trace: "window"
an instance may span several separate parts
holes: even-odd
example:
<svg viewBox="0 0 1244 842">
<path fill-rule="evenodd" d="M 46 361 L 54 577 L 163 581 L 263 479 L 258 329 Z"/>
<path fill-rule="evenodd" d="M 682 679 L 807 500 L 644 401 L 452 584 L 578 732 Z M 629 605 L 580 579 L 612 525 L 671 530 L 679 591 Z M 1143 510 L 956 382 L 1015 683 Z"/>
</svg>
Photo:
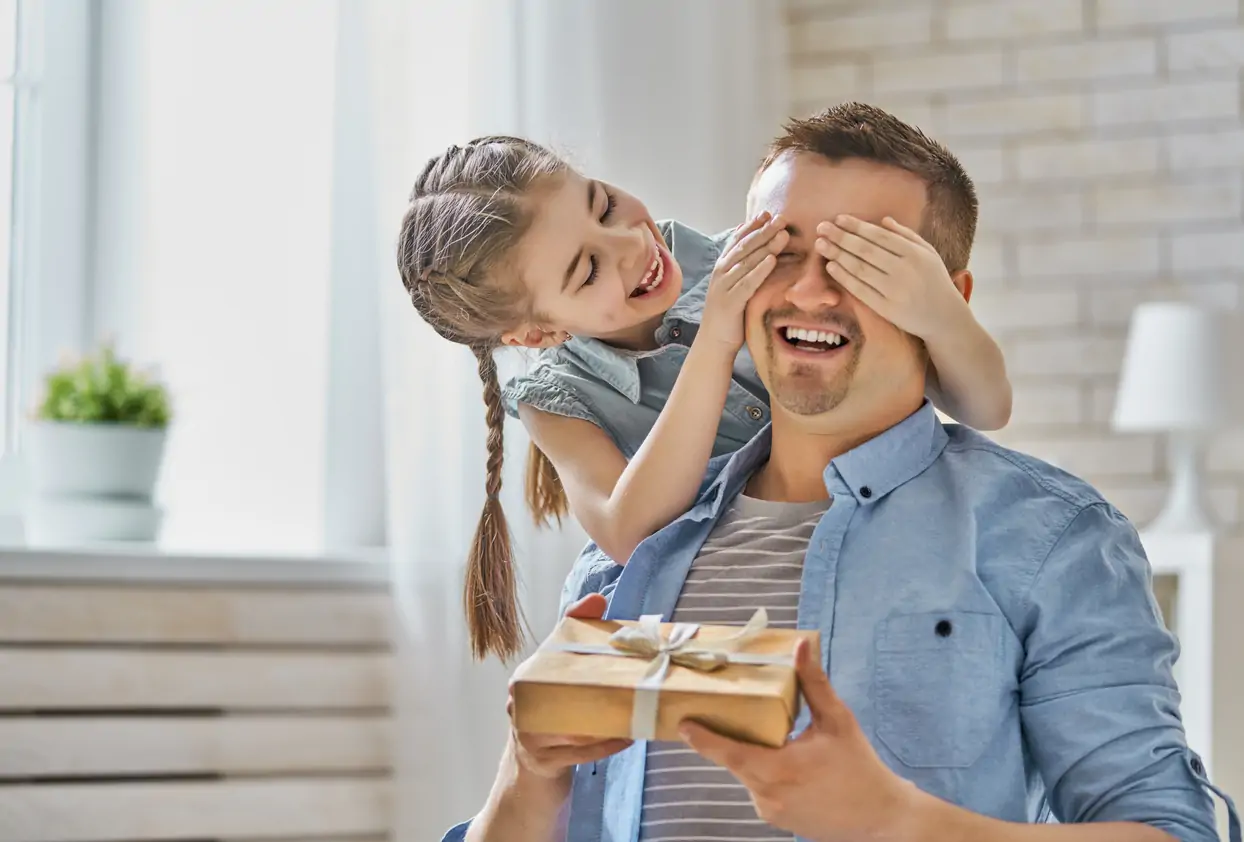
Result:
<svg viewBox="0 0 1244 842">
<path fill-rule="evenodd" d="M 35 171 L 31 159 L 36 151 L 33 136 L 38 127 L 37 69 L 37 4 L 23 0 L 0 0 L 0 172 L 0 376 L 0 443 L 5 451 L 13 448 L 17 431 L 16 422 L 23 398 L 18 367 L 20 357 L 21 321 L 17 317 L 28 273 L 25 230 L 29 217 L 31 193 Z"/>
<path fill-rule="evenodd" d="M 171 389 L 174 416 L 157 498 L 166 513 L 161 543 L 168 550 L 300 553 L 373 546 L 384 540 L 378 335 L 375 273 L 355 259 L 375 249 L 371 199 L 357 188 L 371 164 L 363 123 L 337 95 L 338 75 L 367 73 L 365 45 L 355 30 L 348 63 L 340 60 L 342 6 L 333 0 L 186 0 L 176 3 L 90 3 L 79 0 L 0 0 L 0 516 L 13 515 L 21 504 L 21 430 L 47 371 L 68 353 L 94 349 L 105 339 L 138 365 L 154 368 Z"/>
<path fill-rule="evenodd" d="M 156 367 L 170 389 L 174 412 L 158 500 L 167 512 L 160 541 L 166 548 L 189 551 L 315 552 L 320 542 L 325 505 L 332 223 L 337 6 L 328 0 L 189 0 L 175 3 L 102 4 L 95 222 L 91 280 L 93 334 L 114 339 L 120 352 L 140 365 Z"/>
</svg>

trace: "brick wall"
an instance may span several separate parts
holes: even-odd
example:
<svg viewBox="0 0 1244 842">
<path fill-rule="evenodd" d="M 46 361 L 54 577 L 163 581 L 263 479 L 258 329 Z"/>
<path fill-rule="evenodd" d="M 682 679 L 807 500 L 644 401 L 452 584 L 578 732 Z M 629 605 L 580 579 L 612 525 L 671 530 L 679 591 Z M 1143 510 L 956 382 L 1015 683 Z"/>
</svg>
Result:
<svg viewBox="0 0 1244 842">
<path fill-rule="evenodd" d="M 837 100 L 859 99 L 883 106 L 947 143 L 961 158 L 981 189 L 981 232 L 971 262 L 976 278 L 975 311 L 1003 344 L 1016 392 L 1014 423 L 997 438 L 1086 477 L 1141 526 L 1157 512 L 1166 492 L 1166 461 L 1160 437 L 1115 435 L 1108 426 L 1131 310 L 1141 301 L 1179 297 L 1237 311 L 1244 305 L 1244 113 L 1241 106 L 1241 64 L 1244 60 L 1244 0 L 787 0 L 793 114 L 807 114 Z M 1244 437 L 1244 426 L 1216 437 L 1207 454 L 1207 502 L 1224 529 L 1216 580 L 1215 776 L 1232 792 L 1244 796 L 1244 625 Z"/>
</svg>

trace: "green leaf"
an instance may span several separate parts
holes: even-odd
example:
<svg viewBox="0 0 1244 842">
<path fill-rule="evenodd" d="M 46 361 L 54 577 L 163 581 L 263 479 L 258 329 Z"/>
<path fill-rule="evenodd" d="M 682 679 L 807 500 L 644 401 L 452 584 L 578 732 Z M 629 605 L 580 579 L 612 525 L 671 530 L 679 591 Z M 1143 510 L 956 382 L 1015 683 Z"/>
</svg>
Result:
<svg viewBox="0 0 1244 842">
<path fill-rule="evenodd" d="M 114 424 L 158 428 L 166 427 L 171 417 L 170 402 L 166 387 L 135 370 L 128 361 L 118 358 L 111 344 L 104 344 L 96 355 L 62 366 L 46 376 L 44 396 L 36 409 L 36 416 L 44 420 L 69 423 Z"/>
</svg>

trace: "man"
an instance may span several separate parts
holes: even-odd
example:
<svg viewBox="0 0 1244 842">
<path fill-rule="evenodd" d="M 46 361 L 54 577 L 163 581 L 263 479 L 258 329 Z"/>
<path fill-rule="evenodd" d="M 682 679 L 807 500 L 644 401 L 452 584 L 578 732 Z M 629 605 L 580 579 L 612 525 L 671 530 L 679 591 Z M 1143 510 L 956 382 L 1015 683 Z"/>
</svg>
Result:
<svg viewBox="0 0 1244 842">
<path fill-rule="evenodd" d="M 1177 646 L 1160 621 L 1144 553 L 1132 526 L 1084 482 L 958 426 L 942 426 L 925 397 L 927 358 L 920 344 L 878 315 L 897 252 L 919 231 L 944 262 L 961 294 L 970 298 L 973 278 L 966 268 L 978 207 L 970 180 L 951 154 L 916 130 L 878 109 L 851 103 L 794 124 L 774 143 L 751 188 L 749 214 L 767 209 L 787 220 L 791 243 L 747 310 L 747 343 L 772 400 L 772 427 L 731 457 L 714 462 L 700 499 L 687 514 L 641 544 L 625 567 L 582 560 L 569 585 L 579 616 L 605 616 L 621 619 L 656 613 L 675 621 L 740 623 L 761 605 L 781 624 L 820 629 L 821 652 L 798 651 L 796 660 L 807 708 L 785 748 L 743 745 L 686 722 L 683 745 L 514 735 L 485 810 L 449 837 L 484 842 L 738 840 L 919 840 L 1205 842 L 1216 838 L 1210 786 L 1198 756 L 1185 745 L 1171 669 Z M 889 248 L 869 248 L 851 233 L 861 225 L 842 214 L 885 226 L 894 235 Z M 1232 807 L 1232 841 L 1241 839 Z"/>
</svg>

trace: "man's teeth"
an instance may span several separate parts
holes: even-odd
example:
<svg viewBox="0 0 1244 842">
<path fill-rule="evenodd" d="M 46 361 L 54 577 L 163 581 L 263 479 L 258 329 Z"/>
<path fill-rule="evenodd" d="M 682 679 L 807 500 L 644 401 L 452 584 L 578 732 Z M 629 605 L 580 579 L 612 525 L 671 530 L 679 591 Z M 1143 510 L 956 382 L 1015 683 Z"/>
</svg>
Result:
<svg viewBox="0 0 1244 842">
<path fill-rule="evenodd" d="M 654 255 L 653 260 L 644 277 L 641 281 L 638 288 L 642 291 L 647 292 L 657 288 L 663 280 L 664 268 L 659 252 L 654 249 Z"/>
<path fill-rule="evenodd" d="M 793 342 L 799 340 L 804 342 L 825 344 L 831 347 L 835 347 L 843 343 L 843 337 L 835 333 L 823 331 L 810 330 L 792 327 L 786 327 L 785 332 L 786 340 Z"/>
</svg>

